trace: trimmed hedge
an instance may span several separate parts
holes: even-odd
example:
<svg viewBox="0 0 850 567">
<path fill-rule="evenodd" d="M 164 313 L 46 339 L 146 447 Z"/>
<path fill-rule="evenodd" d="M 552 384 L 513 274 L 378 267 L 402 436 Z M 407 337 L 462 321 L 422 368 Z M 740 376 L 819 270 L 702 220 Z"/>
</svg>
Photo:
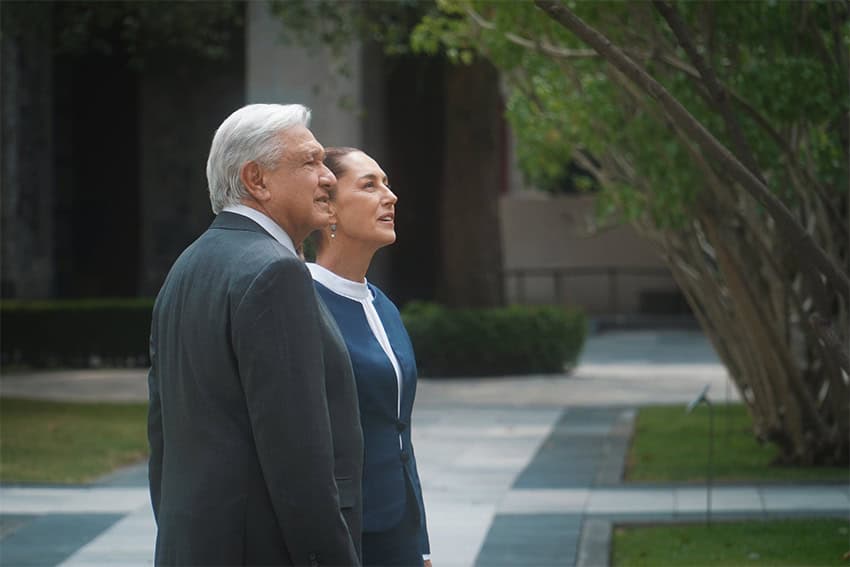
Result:
<svg viewBox="0 0 850 567">
<path fill-rule="evenodd" d="M 102 363 L 114 366 L 135 365 L 143 366 L 148 363 L 149 338 L 153 299 L 92 299 L 87 300 L 25 301 L 3 301 L 0 305 L 0 341 L 3 365 L 24 365 L 36 367 L 66 366 L 77 367 L 90 366 L 95 356 Z"/>
<path fill-rule="evenodd" d="M 587 323 L 583 312 L 556 307 L 536 307 L 518 306 L 488 309 L 450 309 L 431 303 L 413 302 L 404 308 L 402 316 L 414 346 L 418 366 L 422 375 L 440 377 L 473 376 L 491 376 L 542 373 L 560 373 L 575 365 L 583 347 L 587 332 Z"/>
<path fill-rule="evenodd" d="M 427 376 L 490 376 L 541 373 L 558 373 L 575 364 L 584 344 L 587 328 L 585 316 L 581 312 L 555 307 L 514 307 L 489 309 L 450 309 L 431 303 L 413 302 L 403 309 L 402 315 L 414 346 L 420 373 Z M 83 367 L 91 365 L 95 357 L 100 363 L 115 366 L 149 364 L 148 349 L 153 299 L 95 299 L 58 301 L 5 301 L 0 304 L 0 342 L 3 366 L 24 365 L 35 367 Z"/>
</svg>

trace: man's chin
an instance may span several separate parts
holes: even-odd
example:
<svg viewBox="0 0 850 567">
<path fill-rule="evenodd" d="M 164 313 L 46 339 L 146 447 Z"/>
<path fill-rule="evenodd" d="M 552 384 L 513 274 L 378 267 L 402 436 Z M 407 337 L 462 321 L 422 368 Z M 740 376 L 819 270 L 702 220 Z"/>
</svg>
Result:
<svg viewBox="0 0 850 567">
<path fill-rule="evenodd" d="M 326 228 L 330 225 L 331 216 L 330 212 L 316 211 L 313 216 L 313 230 L 321 230 Z"/>
</svg>

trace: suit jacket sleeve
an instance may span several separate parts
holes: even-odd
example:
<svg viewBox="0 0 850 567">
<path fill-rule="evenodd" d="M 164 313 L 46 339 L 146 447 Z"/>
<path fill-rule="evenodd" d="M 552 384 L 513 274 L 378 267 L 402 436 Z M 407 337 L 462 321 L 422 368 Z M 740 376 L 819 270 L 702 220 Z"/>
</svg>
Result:
<svg viewBox="0 0 850 567">
<path fill-rule="evenodd" d="M 422 555 L 426 555 L 430 556 L 431 553 L 430 548 L 430 544 L 428 532 L 427 527 L 427 522 L 425 513 L 423 511 L 422 517 L 422 521 L 420 537 L 420 544 L 422 551 L 421 550 Z"/>
<path fill-rule="evenodd" d="M 155 337 L 152 329 L 150 344 L 151 367 L 148 377 L 149 402 L 148 417 L 148 437 L 150 448 L 149 467 L 148 472 L 151 501 L 155 520 L 158 520 L 161 489 L 163 444 L 163 431 L 161 407 L 160 403 L 159 388 L 155 371 L 156 349 Z"/>
<path fill-rule="evenodd" d="M 295 258 L 285 258 L 271 264 L 255 278 L 236 309 L 231 332 L 258 456 L 283 538 L 295 564 L 356 565 L 359 560 L 347 525 L 341 513 L 338 492 L 334 477 L 334 452 L 326 394 L 322 342 L 318 308 L 311 279 L 304 264 Z"/>
</svg>

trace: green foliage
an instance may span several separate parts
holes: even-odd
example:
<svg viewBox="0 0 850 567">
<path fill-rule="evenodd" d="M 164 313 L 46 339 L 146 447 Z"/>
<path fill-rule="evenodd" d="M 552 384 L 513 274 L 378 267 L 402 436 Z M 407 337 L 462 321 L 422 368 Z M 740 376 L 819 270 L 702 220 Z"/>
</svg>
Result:
<svg viewBox="0 0 850 567">
<path fill-rule="evenodd" d="M 490 376 L 538 373 L 560 373 L 575 364 L 582 350 L 587 330 L 586 318 L 582 313 L 555 307 L 514 307 L 489 309 L 450 309 L 436 304 L 415 302 L 405 306 L 402 316 L 413 343 L 419 369 L 423 375 L 439 377 L 462 376 Z"/>
<path fill-rule="evenodd" d="M 705 482 L 710 425 L 708 407 L 700 406 L 691 414 L 686 414 L 684 406 L 659 406 L 643 408 L 639 412 L 628 459 L 626 480 L 644 482 Z M 741 481 L 753 482 L 774 481 L 818 481 L 847 480 L 848 470 L 842 467 L 808 467 L 782 466 L 774 464 L 779 456 L 778 446 L 758 442 L 753 436 L 751 419 L 744 405 L 719 405 L 715 407 L 715 439 L 713 463 L 713 473 L 716 480 L 732 482 Z"/>
<path fill-rule="evenodd" d="M 659 228 L 677 227 L 692 217 L 697 195 L 704 190 L 705 175 L 655 104 L 645 96 L 625 87 L 609 65 L 530 2 L 501 2 L 489 0 L 440 0 L 443 16 L 424 18 L 413 34 L 413 47 L 426 52 L 472 50 L 492 61 L 503 73 L 510 88 L 506 107 L 508 120 L 519 138 L 518 159 L 527 180 L 541 189 L 555 189 L 578 151 L 594 157 L 605 164 L 605 211 L 617 211 L 630 220 L 642 219 Z M 676 2 L 694 39 L 722 83 L 755 111 L 749 112 L 733 102 L 763 175 L 778 194 L 788 199 L 788 156 L 768 129 L 793 142 L 795 155 L 804 156 L 820 182 L 836 191 L 847 192 L 846 125 L 838 127 L 850 108 L 846 70 L 850 28 L 845 7 L 835 2 Z M 570 8 L 636 59 L 728 147 L 732 147 L 718 110 L 704 101 L 699 83 L 681 69 L 687 57 L 651 3 L 607 2 L 571 2 Z"/>
<path fill-rule="evenodd" d="M 61 403 L 0 398 L 0 442 L 3 457 L 0 461 L 0 482 L 80 483 L 90 481 L 121 466 L 137 462 L 146 456 L 148 449 L 146 423 L 147 404 Z"/>
<path fill-rule="evenodd" d="M 640 526 L 618 527 L 613 534 L 612 564 L 616 567 L 657 566 L 722 567 L 743 566 L 804 566 L 808 567 L 840 565 L 848 547 L 848 519 L 806 519 L 716 523 L 710 525 Z"/>
<path fill-rule="evenodd" d="M 153 299 L 95 299 L 60 301 L 4 301 L 0 307 L 0 326 L 2 330 L 2 361 L 4 365 L 21 364 L 36 367 L 65 366 L 87 366 L 92 357 L 98 357 L 104 362 L 123 365 L 129 362 L 141 365 L 147 364 Z"/>
</svg>

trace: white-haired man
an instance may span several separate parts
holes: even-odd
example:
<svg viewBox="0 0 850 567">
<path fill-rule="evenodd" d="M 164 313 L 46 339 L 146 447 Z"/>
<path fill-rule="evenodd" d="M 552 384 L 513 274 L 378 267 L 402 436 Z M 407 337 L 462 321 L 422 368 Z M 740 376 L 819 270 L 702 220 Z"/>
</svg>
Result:
<svg viewBox="0 0 850 567">
<path fill-rule="evenodd" d="M 336 179 L 323 164 L 324 150 L 307 127 L 311 112 L 301 105 L 250 105 L 233 112 L 215 132 L 207 165 L 210 200 L 217 216 L 210 228 L 181 254 L 167 276 L 154 307 L 151 336 L 150 408 L 148 429 L 151 451 L 149 470 L 151 498 L 158 528 L 155 559 L 156 565 L 353 565 L 359 563 L 363 447 L 355 386 L 346 347 L 331 317 L 315 296 L 310 274 L 296 252 L 306 235 L 329 224 L 328 194 Z"/>
</svg>

